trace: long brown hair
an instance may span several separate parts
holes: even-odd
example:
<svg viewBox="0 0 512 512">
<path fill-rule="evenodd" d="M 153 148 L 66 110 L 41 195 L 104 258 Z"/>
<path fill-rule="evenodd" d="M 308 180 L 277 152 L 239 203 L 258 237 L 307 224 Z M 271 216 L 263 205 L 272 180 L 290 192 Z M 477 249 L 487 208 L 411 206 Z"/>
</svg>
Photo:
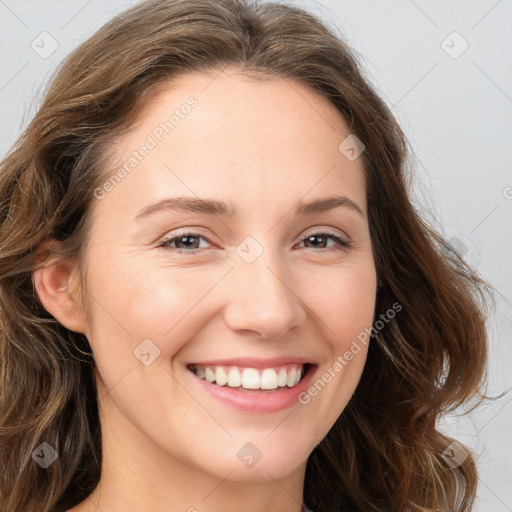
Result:
<svg viewBox="0 0 512 512">
<path fill-rule="evenodd" d="M 405 137 L 389 109 L 364 76 L 353 50 L 317 18 L 298 8 L 276 3 L 251 3 L 247 0 L 147 0 L 114 18 L 68 56 L 53 79 L 35 117 L 0 165 L 0 493 L 1 512 L 61 512 L 87 498 L 99 481 L 101 466 L 101 435 L 90 345 L 84 335 L 66 329 L 44 309 L 35 291 L 31 274 L 40 266 L 58 258 L 83 255 L 88 242 L 94 189 L 105 182 L 110 140 L 125 130 L 159 89 L 180 73 L 220 71 L 230 66 L 256 76 L 290 78 L 308 86 L 327 99 L 345 116 L 351 131 L 366 145 L 362 157 L 367 180 L 368 216 L 377 272 L 382 285 L 377 294 L 375 321 L 396 303 L 403 307 L 395 318 L 373 336 L 363 374 L 353 397 L 329 433 L 308 458 L 304 491 L 304 502 L 316 512 L 353 511 L 470 511 L 476 493 L 477 475 L 472 453 L 435 429 L 439 416 L 464 404 L 477 403 L 485 380 L 487 357 L 486 323 L 489 286 L 464 262 L 437 231 L 426 223 L 410 202 L 407 175 L 409 148 Z M 44 469 L 34 462 L 33 451 L 46 441 L 58 454 L 59 462 Z M 35 250 L 47 238 L 61 242 L 38 259 Z M 466 456 L 456 458 L 454 447 Z"/>
</svg>

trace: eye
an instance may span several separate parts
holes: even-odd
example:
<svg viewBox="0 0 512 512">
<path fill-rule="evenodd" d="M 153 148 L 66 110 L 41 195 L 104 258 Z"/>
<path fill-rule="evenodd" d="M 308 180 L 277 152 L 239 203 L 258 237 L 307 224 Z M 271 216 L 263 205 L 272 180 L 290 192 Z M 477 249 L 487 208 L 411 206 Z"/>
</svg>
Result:
<svg viewBox="0 0 512 512">
<path fill-rule="evenodd" d="M 319 252 L 333 251 L 348 249 L 352 246 L 351 242 L 347 239 L 342 238 L 338 234 L 329 232 L 316 232 L 308 235 L 301 243 L 313 244 L 313 248 L 314 247 L 318 248 L 317 243 L 319 239 L 323 239 L 327 240 L 329 239 L 334 240 L 336 244 L 322 251 L 316 251 Z M 325 245 L 321 241 L 319 245 Z"/>
<path fill-rule="evenodd" d="M 210 243 L 210 241 L 205 237 L 197 233 L 190 232 L 186 232 L 179 235 L 172 237 L 167 238 L 162 241 L 157 247 L 169 247 L 177 250 L 174 252 L 184 253 L 188 253 L 192 255 L 196 254 L 195 250 L 199 249 L 198 245 L 200 242 L 200 240 L 204 240 Z M 194 252 L 189 251 L 184 249 L 193 249 Z M 173 244 L 177 244 L 174 248 Z"/>
<path fill-rule="evenodd" d="M 185 232 L 178 235 L 164 239 L 157 247 L 168 248 L 174 251 L 182 254 L 197 255 L 200 249 L 209 249 L 200 246 L 201 239 L 211 244 L 210 240 L 206 237 L 198 233 L 192 232 Z M 316 232 L 308 235 L 301 243 L 312 244 L 312 247 L 318 249 L 324 249 L 318 246 L 325 245 L 326 242 L 318 241 L 323 239 L 327 241 L 330 239 L 335 241 L 334 245 L 322 250 L 313 252 L 324 252 L 348 249 L 352 246 L 350 241 L 341 237 L 335 233 L 327 232 Z"/>
</svg>

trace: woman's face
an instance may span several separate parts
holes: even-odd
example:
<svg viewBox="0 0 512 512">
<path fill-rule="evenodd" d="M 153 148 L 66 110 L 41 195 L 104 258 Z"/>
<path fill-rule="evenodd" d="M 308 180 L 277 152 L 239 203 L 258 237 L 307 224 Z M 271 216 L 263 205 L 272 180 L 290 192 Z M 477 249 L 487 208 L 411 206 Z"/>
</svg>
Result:
<svg viewBox="0 0 512 512">
<path fill-rule="evenodd" d="M 296 82 L 277 78 L 258 82 L 235 72 L 217 75 L 187 75 L 169 84 L 131 130 L 112 146 L 112 170 L 117 175 L 95 191 L 91 240 L 86 252 L 88 317 L 85 330 L 95 356 L 104 435 L 125 444 L 134 457 L 149 457 L 162 463 L 173 461 L 215 476 L 239 481 L 278 478 L 303 469 L 308 456 L 330 429 L 356 389 L 366 358 L 366 345 L 353 348 L 358 335 L 372 325 L 376 293 L 376 275 L 367 220 L 365 185 L 362 160 L 348 148 L 350 132 L 341 115 L 327 100 Z M 347 199 L 307 207 L 303 205 L 337 196 Z M 297 371 L 308 370 L 297 386 Z M 181 208 L 177 197 L 190 206 Z"/>
</svg>

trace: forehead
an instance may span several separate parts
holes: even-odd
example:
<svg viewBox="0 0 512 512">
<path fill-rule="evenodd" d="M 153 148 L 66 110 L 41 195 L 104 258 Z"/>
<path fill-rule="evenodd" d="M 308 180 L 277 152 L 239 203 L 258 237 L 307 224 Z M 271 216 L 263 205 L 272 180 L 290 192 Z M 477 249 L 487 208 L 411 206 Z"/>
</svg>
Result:
<svg viewBox="0 0 512 512">
<path fill-rule="evenodd" d="M 139 209 L 150 200 L 182 195 L 221 198 L 243 211 L 243 207 L 257 204 L 260 212 L 265 208 L 275 209 L 278 205 L 291 205 L 301 199 L 305 201 L 329 193 L 337 193 L 349 196 L 365 210 L 365 186 L 362 159 L 351 161 L 340 150 L 340 145 L 351 132 L 342 114 L 325 98 L 309 87 L 289 78 L 273 77 L 258 80 L 238 72 L 182 75 L 163 85 L 143 110 L 129 132 L 120 137 L 110 152 L 111 173 L 124 169 L 121 178 L 106 198 L 109 203 L 116 201 L 122 209 Z"/>
</svg>

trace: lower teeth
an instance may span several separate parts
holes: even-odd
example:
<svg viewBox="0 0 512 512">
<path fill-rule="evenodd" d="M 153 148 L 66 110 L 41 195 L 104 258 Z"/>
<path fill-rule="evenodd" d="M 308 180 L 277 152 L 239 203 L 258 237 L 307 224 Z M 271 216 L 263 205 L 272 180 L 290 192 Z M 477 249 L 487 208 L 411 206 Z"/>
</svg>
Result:
<svg viewBox="0 0 512 512">
<path fill-rule="evenodd" d="M 270 393 L 277 392 L 283 390 L 288 388 L 286 387 L 279 387 L 275 389 L 247 389 L 240 386 L 236 388 L 228 386 L 219 386 L 215 383 L 212 383 L 220 387 L 232 389 L 243 392 L 250 393 L 260 393 L 262 392 L 266 393 Z"/>
<path fill-rule="evenodd" d="M 260 389 L 262 388 L 254 389 L 247 389 L 242 386 L 236 387 L 231 387 L 226 384 L 223 386 L 219 386 L 215 381 L 209 383 L 216 385 L 218 387 L 220 387 L 232 389 L 239 391 L 250 393 L 260 393 L 262 392 L 267 393 L 271 393 L 276 392 L 287 389 L 291 389 L 290 387 L 286 386 L 278 386 L 277 388 L 273 389 Z M 302 377 L 301 375 L 301 381 L 302 379 L 303 375 Z M 203 380 L 207 380 L 205 379 L 200 379 Z M 208 382 L 210 381 L 205 381 Z M 294 387 L 296 386 L 291 386 Z"/>
</svg>

